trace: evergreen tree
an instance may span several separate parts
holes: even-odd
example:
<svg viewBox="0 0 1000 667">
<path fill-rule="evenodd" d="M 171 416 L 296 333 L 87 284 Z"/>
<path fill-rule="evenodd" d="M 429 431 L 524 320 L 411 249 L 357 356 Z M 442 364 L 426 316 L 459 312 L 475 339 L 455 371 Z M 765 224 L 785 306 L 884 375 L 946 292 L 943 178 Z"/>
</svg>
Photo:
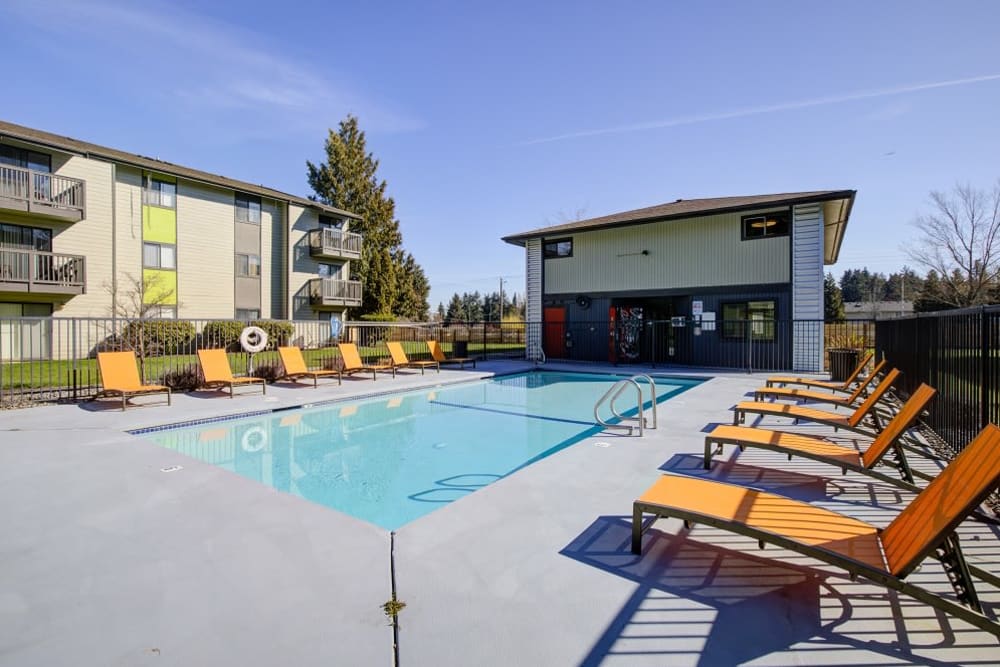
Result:
<svg viewBox="0 0 1000 667">
<path fill-rule="evenodd" d="M 379 161 L 367 151 L 365 133 L 360 130 L 356 116 L 349 115 L 340 123 L 336 133 L 331 129 L 325 142 L 326 162 L 317 165 L 307 161 L 308 181 L 315 194 L 314 199 L 329 205 L 356 213 L 362 218 L 351 222 L 350 229 L 364 236 L 361 259 L 351 262 L 352 278 L 362 281 L 362 306 L 355 311 L 357 315 L 374 314 L 426 314 L 428 308 L 423 287 L 427 280 L 413 258 L 401 248 L 402 237 L 395 214 L 395 201 L 386 194 L 387 184 L 376 176 Z"/>
<path fill-rule="evenodd" d="M 824 282 L 824 319 L 828 322 L 840 322 L 845 319 L 844 304 L 841 294 L 841 290 L 834 277 L 831 273 L 827 273 Z"/>
<path fill-rule="evenodd" d="M 436 318 L 439 321 L 444 322 L 446 317 L 446 312 L 443 303 L 439 302 L 437 309 Z"/>
<path fill-rule="evenodd" d="M 451 324 L 461 322 L 467 319 L 463 301 L 459 294 L 455 292 L 449 302 L 444 320 L 446 324 Z"/>
<path fill-rule="evenodd" d="M 932 312 L 951 309 L 955 307 L 946 302 L 941 281 L 935 270 L 931 270 L 924 280 L 919 292 L 914 300 L 914 312 Z"/>
</svg>

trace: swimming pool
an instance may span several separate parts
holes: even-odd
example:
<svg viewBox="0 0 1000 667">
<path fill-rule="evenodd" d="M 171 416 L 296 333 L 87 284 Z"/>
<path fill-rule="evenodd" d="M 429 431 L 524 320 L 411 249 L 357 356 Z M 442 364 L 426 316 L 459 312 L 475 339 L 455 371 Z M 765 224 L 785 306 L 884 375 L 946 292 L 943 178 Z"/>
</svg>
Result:
<svg viewBox="0 0 1000 667">
<path fill-rule="evenodd" d="M 622 375 L 579 373 L 532 372 L 360 400 L 339 402 L 187 427 L 145 433 L 141 436 L 171 449 L 392 530 L 600 431 L 593 421 L 593 405 Z M 702 382 L 698 379 L 663 377 L 656 377 L 658 402 L 662 402 Z M 624 409 L 635 394 L 624 394 L 617 407 Z"/>
</svg>

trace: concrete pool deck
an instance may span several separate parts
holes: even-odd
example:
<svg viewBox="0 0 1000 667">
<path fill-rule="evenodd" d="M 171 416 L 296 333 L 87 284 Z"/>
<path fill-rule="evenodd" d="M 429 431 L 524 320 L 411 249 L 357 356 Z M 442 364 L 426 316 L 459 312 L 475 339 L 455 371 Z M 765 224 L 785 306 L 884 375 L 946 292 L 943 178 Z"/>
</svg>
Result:
<svg viewBox="0 0 1000 667">
<path fill-rule="evenodd" d="M 380 607 L 391 597 L 390 562 L 394 560 L 397 595 L 407 606 L 399 615 L 399 665 L 690 665 L 997 664 L 1000 648 L 994 637 L 915 602 L 776 548 L 758 551 L 754 541 L 700 526 L 685 534 L 677 521 L 660 520 L 645 536 L 642 556 L 629 553 L 630 502 L 665 471 L 718 478 L 768 488 L 884 525 L 911 496 L 897 489 L 827 467 L 766 452 L 725 453 L 711 473 L 701 469 L 704 428 L 731 421 L 730 406 L 763 382 L 764 374 L 722 374 L 660 405 L 660 428 L 640 438 L 603 433 L 578 443 L 398 529 L 393 537 L 387 531 L 124 433 L 128 429 L 448 383 L 530 366 L 513 362 L 492 362 L 471 370 L 346 380 L 343 386 L 268 386 L 268 396 L 180 395 L 172 406 L 117 411 L 116 403 L 48 406 L 0 413 L 0 665 L 255 665 L 260 664 L 391 665 L 394 633 Z M 1000 536 L 991 526 L 967 522 L 960 529 L 968 558 L 987 570 L 1000 573 Z M 941 567 L 928 561 L 916 576 L 925 587 L 950 591 Z M 988 593 L 983 603 L 1000 610 L 1000 595 Z"/>
</svg>

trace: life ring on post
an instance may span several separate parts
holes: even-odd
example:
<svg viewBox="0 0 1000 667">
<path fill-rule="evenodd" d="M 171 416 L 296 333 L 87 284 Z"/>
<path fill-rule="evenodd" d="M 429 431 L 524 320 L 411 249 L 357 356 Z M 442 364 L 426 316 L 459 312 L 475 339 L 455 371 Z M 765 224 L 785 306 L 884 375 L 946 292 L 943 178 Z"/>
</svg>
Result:
<svg viewBox="0 0 1000 667">
<path fill-rule="evenodd" d="M 252 453 L 258 452 L 264 449 L 267 444 L 267 434 L 264 429 L 259 426 L 253 426 L 245 431 L 241 439 L 241 447 L 245 452 Z"/>
<path fill-rule="evenodd" d="M 261 352 L 266 348 L 268 341 L 267 333 L 261 328 L 256 326 L 248 326 L 242 330 L 239 340 L 244 351 L 251 353 Z"/>
</svg>

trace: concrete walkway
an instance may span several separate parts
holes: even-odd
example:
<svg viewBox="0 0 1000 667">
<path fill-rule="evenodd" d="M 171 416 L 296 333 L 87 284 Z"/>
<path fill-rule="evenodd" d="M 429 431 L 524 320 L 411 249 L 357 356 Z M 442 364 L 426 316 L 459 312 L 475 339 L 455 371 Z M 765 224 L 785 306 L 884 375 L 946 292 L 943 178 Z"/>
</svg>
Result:
<svg viewBox="0 0 1000 667">
<path fill-rule="evenodd" d="M 630 502 L 665 471 L 722 478 L 771 489 L 883 524 L 896 515 L 909 494 L 822 466 L 760 452 L 726 453 L 710 474 L 701 469 L 703 429 L 732 419 L 729 407 L 762 382 L 763 376 L 720 375 L 660 406 L 660 428 L 641 438 L 604 434 L 590 438 L 402 527 L 394 536 L 397 592 L 407 606 L 399 616 L 399 665 L 672 665 L 997 664 L 1000 648 L 993 637 L 908 600 L 777 549 L 758 552 L 756 542 L 700 526 L 685 535 L 677 522 L 662 520 L 647 534 L 642 557 L 628 551 Z M 343 387 L 269 387 L 267 397 L 177 396 L 174 406 L 127 410 L 67 405 L 0 412 L 0 660 L 2 665 L 392 665 L 394 634 L 380 607 L 391 595 L 389 532 L 123 433 L 125 429 L 447 383 L 525 367 L 500 362 L 471 370 L 346 380 Z M 1000 542 L 994 528 L 970 523 L 961 528 L 968 555 L 980 566 L 1000 573 Z M 941 568 L 927 562 L 918 575 L 923 585 L 949 590 Z M 998 609 L 997 594 L 984 600 Z"/>
</svg>

